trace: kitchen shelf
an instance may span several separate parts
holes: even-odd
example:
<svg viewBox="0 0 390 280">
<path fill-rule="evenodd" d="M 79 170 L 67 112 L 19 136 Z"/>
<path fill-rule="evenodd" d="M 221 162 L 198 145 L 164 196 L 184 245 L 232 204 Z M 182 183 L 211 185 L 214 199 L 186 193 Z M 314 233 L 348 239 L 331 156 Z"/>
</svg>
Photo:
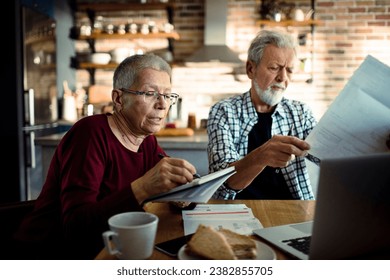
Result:
<svg viewBox="0 0 390 280">
<path fill-rule="evenodd" d="M 289 20 L 276 21 L 270 20 L 265 20 L 261 19 L 263 20 L 258 20 L 257 23 L 258 24 L 262 26 L 278 26 L 287 27 L 291 26 L 292 27 L 308 26 L 315 25 L 313 26 L 318 26 L 323 25 L 323 22 L 319 20 L 314 19 L 304 20 L 303 21 Z"/>
<path fill-rule="evenodd" d="M 104 14 L 105 17 L 110 18 L 110 15 L 115 15 L 115 11 L 122 13 L 127 11 L 132 12 L 153 11 L 166 11 L 166 19 L 168 23 L 173 24 L 173 12 L 176 6 L 174 3 L 160 3 L 162 2 L 151 3 L 85 3 L 75 1 L 71 1 L 70 6 L 74 10 L 74 14 L 81 12 L 82 13 L 86 13 L 93 27 L 95 19 L 98 15 Z M 168 43 L 167 50 L 173 54 L 174 54 L 174 48 L 173 44 L 174 40 L 180 39 L 179 35 L 176 31 L 168 32 L 161 32 L 144 34 L 139 32 L 135 33 L 126 33 L 122 34 L 116 33 L 109 33 L 102 31 L 97 32 L 93 30 L 90 35 L 81 35 L 75 26 L 70 30 L 70 38 L 77 40 L 81 40 L 86 41 L 89 45 L 91 53 L 99 52 L 96 49 L 95 44 L 97 40 L 117 40 L 126 39 L 130 40 L 149 39 L 166 39 Z M 95 84 L 95 76 L 96 70 L 112 70 L 116 68 L 118 64 L 116 63 L 102 64 L 96 64 L 88 62 L 79 62 L 76 58 L 71 58 L 71 68 L 88 70 L 90 77 L 90 85 Z"/>
<path fill-rule="evenodd" d="M 118 65 L 117 63 L 113 63 L 111 62 L 107 64 L 96 64 L 89 62 L 78 62 L 80 63 L 76 63 L 73 65 L 72 66 L 77 69 L 82 69 L 86 70 L 91 69 L 104 69 L 108 70 L 115 69 Z"/>
<path fill-rule="evenodd" d="M 177 6 L 173 3 L 76 3 L 74 9 L 81 12 L 95 11 L 96 12 L 107 12 L 120 11 L 131 10 L 135 11 L 152 10 L 173 9 Z"/>
<path fill-rule="evenodd" d="M 293 27 L 314 26 L 318 26 L 323 25 L 323 22 L 319 20 L 311 19 L 309 20 L 300 21 L 290 20 L 285 20 L 277 22 L 278 21 L 264 20 L 258 20 L 257 23 L 258 24 L 262 26 L 279 27 L 277 26 L 284 27 Z"/>
<path fill-rule="evenodd" d="M 160 33 L 155 33 L 143 34 L 139 33 L 133 34 L 130 33 L 122 34 L 115 33 L 111 34 L 105 33 L 93 33 L 89 36 L 82 35 L 76 36 L 72 39 L 83 40 L 87 40 L 108 39 L 173 39 L 177 40 L 181 38 L 177 32 L 172 32 L 168 33 L 158 32 Z"/>
<path fill-rule="evenodd" d="M 25 43 L 26 45 L 30 45 L 44 42 L 45 43 L 49 41 L 52 41 L 55 36 L 56 35 L 44 35 L 42 36 L 34 36 L 28 37 L 25 39 Z"/>
<path fill-rule="evenodd" d="M 117 63 L 111 62 L 107 64 L 99 64 L 88 62 L 78 62 L 74 60 L 72 60 L 72 64 L 71 62 L 72 67 L 76 69 L 91 70 L 95 70 L 99 69 L 106 70 L 112 70 L 116 68 L 119 64 Z M 173 65 L 172 63 L 169 64 Z"/>
<path fill-rule="evenodd" d="M 52 71 L 56 69 L 56 64 L 54 63 L 49 63 L 47 64 L 39 65 L 39 68 L 45 71 Z"/>
</svg>

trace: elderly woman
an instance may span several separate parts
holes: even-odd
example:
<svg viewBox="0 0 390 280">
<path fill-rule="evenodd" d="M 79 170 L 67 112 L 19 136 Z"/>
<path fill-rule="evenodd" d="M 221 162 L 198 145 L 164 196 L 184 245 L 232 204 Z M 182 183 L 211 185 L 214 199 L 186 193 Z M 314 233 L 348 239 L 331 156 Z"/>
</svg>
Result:
<svg viewBox="0 0 390 280">
<path fill-rule="evenodd" d="M 36 259 L 93 259 L 103 247 L 102 232 L 108 229 L 107 219 L 117 213 L 131 211 L 143 211 L 142 202 L 151 195 L 167 191 L 179 185 L 192 181 L 195 167 L 183 159 L 160 157 L 165 154 L 153 134 L 161 129 L 169 109 L 177 101 L 178 95 L 171 92 L 171 68 L 167 62 L 155 55 L 135 55 L 125 59 L 115 70 L 113 81 L 112 99 L 114 112 L 86 117 L 75 123 L 62 139 L 52 159 L 42 191 L 37 200 L 34 212 L 26 218 L 16 236 L 18 243 L 27 254 L 18 253 L 18 258 Z"/>
</svg>

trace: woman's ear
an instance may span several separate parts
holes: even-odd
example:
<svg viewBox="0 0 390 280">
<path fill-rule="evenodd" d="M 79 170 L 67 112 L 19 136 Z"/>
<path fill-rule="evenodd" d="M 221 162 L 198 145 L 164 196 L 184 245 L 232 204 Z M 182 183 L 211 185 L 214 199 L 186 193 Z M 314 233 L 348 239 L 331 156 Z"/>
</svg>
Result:
<svg viewBox="0 0 390 280">
<path fill-rule="evenodd" d="M 112 96 L 112 100 L 114 111 L 121 111 L 121 110 L 123 107 L 123 94 L 120 90 L 114 89 L 113 89 L 111 94 Z"/>
</svg>

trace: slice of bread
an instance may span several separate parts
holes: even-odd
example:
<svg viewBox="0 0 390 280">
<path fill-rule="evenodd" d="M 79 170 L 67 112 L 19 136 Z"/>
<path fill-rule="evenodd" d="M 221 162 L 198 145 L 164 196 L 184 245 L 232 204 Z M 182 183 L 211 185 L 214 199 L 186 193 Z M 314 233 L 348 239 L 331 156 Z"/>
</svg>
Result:
<svg viewBox="0 0 390 280">
<path fill-rule="evenodd" d="M 257 255 L 256 244 L 254 240 L 249 237 L 245 235 L 242 235 L 227 229 L 222 228 L 218 231 L 223 234 L 227 241 L 230 246 L 234 252 L 236 258 L 241 259 L 254 259 Z"/>
<path fill-rule="evenodd" d="M 209 226 L 199 225 L 195 233 L 187 244 L 187 252 L 193 255 L 197 255 L 207 259 L 222 260 L 247 259 L 254 259 L 257 253 L 256 248 L 256 243 L 250 237 L 236 233 L 227 229 L 217 230 Z"/>
<path fill-rule="evenodd" d="M 188 249 L 190 254 L 195 254 L 203 257 L 207 259 L 223 260 L 227 260 L 236 259 L 236 258 L 232 249 L 229 245 L 226 239 L 223 235 L 217 232 L 214 228 L 205 226 L 203 225 L 199 225 L 195 233 L 187 244 Z"/>
</svg>

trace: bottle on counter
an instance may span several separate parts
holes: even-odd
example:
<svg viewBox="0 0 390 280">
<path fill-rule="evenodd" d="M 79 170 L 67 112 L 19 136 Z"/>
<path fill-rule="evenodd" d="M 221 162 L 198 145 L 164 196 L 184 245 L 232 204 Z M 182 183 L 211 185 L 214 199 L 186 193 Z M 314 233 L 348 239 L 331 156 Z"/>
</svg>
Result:
<svg viewBox="0 0 390 280">
<path fill-rule="evenodd" d="M 86 91 L 83 87 L 81 83 L 77 83 L 76 86 L 75 96 L 76 102 L 77 118 L 79 119 L 86 115 L 84 115 L 84 104 L 86 103 L 87 97 Z"/>
<path fill-rule="evenodd" d="M 188 121 L 187 126 L 189 128 L 191 128 L 195 130 L 196 128 L 196 117 L 195 113 L 189 113 L 188 117 Z"/>
<path fill-rule="evenodd" d="M 63 83 L 64 92 L 63 97 L 63 104 L 62 119 L 68 121 L 73 122 L 77 120 L 76 101 L 75 97 L 72 91 L 69 88 L 66 79 Z"/>
</svg>

